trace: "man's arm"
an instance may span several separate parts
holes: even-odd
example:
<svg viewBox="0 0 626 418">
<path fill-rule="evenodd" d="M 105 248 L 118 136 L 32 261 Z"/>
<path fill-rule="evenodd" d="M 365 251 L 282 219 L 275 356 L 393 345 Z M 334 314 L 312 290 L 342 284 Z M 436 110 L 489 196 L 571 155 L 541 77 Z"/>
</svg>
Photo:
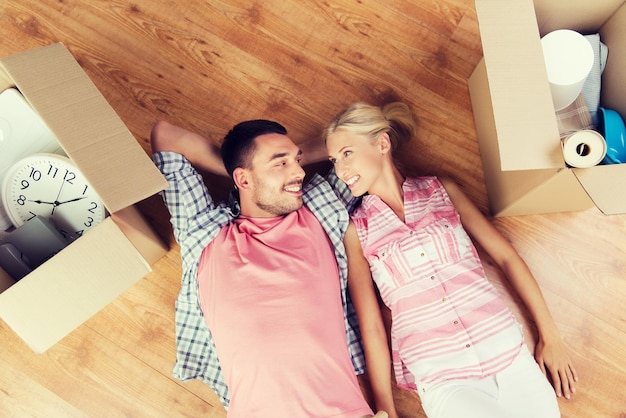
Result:
<svg viewBox="0 0 626 418">
<path fill-rule="evenodd" d="M 151 145 L 154 153 L 167 151 L 177 153 L 182 155 L 198 169 L 205 170 L 219 175 L 228 176 L 223 164 L 219 150 L 205 137 L 164 121 L 158 121 L 153 128 L 151 132 Z"/>
<path fill-rule="evenodd" d="M 218 153 L 208 139 L 179 127 L 161 121 L 156 123 L 151 132 L 151 142 L 154 153 L 152 159 L 168 181 L 168 187 L 161 193 L 170 214 L 175 237 L 181 247 L 190 246 L 185 252 L 191 254 L 195 257 L 202 248 L 195 248 L 198 242 L 196 239 L 187 240 L 201 229 L 203 238 L 211 239 L 218 233 L 221 228 L 232 220 L 232 215 L 226 207 L 217 207 L 207 189 L 202 177 L 198 172 L 196 168 L 219 174 L 225 174 L 225 170 Z"/>
</svg>

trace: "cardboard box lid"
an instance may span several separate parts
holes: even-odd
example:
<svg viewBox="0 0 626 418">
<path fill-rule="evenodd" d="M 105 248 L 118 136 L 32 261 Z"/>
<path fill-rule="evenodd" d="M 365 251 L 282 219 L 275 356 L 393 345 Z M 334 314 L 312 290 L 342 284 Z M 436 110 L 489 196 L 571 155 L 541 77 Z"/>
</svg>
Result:
<svg viewBox="0 0 626 418">
<path fill-rule="evenodd" d="M 120 294 L 150 271 L 150 267 L 110 217 L 103 222 L 4 292 L 0 294 L 0 316 L 36 353 L 42 353 L 100 310 Z"/>
<path fill-rule="evenodd" d="M 560 145 L 559 134 L 546 71 L 534 7 L 532 1 L 475 0 L 475 2 L 496 127 L 501 165 L 502 170 L 527 170 L 565 167 Z"/>
<path fill-rule="evenodd" d="M 98 192 L 108 210 L 112 213 L 129 206 L 164 189 L 167 183 L 161 174 L 116 113 L 63 44 L 58 43 L 0 59 L 0 66 L 56 136 L 64 150 L 85 175 L 89 182 Z"/>
<path fill-rule="evenodd" d="M 626 193 L 624 187 L 624 180 L 626 177 L 626 164 L 618 164 L 614 165 L 601 165 L 585 169 L 572 169 L 578 180 L 598 209 L 606 215 L 622 214 L 626 213 Z"/>
</svg>

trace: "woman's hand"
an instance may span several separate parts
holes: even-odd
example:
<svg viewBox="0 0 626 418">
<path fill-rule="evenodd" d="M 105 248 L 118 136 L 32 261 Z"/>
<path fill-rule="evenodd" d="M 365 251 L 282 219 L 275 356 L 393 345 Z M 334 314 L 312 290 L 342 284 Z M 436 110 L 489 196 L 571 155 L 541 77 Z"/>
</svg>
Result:
<svg viewBox="0 0 626 418">
<path fill-rule="evenodd" d="M 570 399 L 571 395 L 575 393 L 575 384 L 578 380 L 578 375 L 570 360 L 565 347 L 560 338 L 557 337 L 554 341 L 547 343 L 542 339 L 539 339 L 535 349 L 535 358 L 542 371 L 551 382 L 558 397 L 564 396 L 566 399 Z"/>
</svg>

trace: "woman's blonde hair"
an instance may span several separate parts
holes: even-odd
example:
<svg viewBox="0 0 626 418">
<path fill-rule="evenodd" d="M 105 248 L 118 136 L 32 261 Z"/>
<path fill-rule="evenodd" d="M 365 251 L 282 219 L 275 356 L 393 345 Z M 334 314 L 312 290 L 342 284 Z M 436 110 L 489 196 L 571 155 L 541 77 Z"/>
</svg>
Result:
<svg viewBox="0 0 626 418">
<path fill-rule="evenodd" d="M 382 133 L 388 133 L 392 144 L 392 149 L 395 150 L 397 146 L 410 140 L 413 136 L 415 132 L 415 122 L 411 111 L 407 105 L 401 102 L 393 102 L 380 107 L 360 102 L 351 105 L 334 118 L 327 126 L 324 131 L 324 140 L 327 141 L 328 137 L 338 130 L 345 130 L 357 134 L 369 136 L 373 141 Z"/>
</svg>

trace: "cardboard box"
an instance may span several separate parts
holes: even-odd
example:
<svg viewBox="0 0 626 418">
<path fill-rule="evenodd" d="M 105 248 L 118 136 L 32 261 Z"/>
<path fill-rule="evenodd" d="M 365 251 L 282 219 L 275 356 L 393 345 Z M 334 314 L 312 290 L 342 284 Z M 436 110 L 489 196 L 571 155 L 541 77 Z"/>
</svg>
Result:
<svg viewBox="0 0 626 418">
<path fill-rule="evenodd" d="M 65 152 L 85 175 L 92 186 L 98 193 L 111 215 L 98 225 L 0 295 L 0 316 L 36 353 L 44 352 L 101 309 L 150 271 L 150 265 L 166 252 L 165 246 L 133 205 L 165 188 L 166 181 L 127 128 L 70 53 L 62 44 L 55 44 L 0 59 L 0 89 L 16 87 L 53 132 Z"/>
<path fill-rule="evenodd" d="M 476 9 L 484 55 L 468 81 L 491 211 L 494 216 L 506 216 L 553 212 L 585 210 L 596 205 L 604 214 L 626 213 L 626 195 L 623 184 L 626 180 L 626 164 L 595 166 L 591 168 L 568 168 L 563 158 L 559 133 L 540 41 L 541 36 L 558 29 L 572 29 L 584 34 L 599 33 L 602 41 L 608 46 L 609 53 L 602 79 L 601 105 L 617 111 L 626 118 L 626 2 L 622 0 L 603 0 L 596 2 L 581 0 L 520 0 L 509 1 L 493 0 L 475 0 Z"/>
</svg>

